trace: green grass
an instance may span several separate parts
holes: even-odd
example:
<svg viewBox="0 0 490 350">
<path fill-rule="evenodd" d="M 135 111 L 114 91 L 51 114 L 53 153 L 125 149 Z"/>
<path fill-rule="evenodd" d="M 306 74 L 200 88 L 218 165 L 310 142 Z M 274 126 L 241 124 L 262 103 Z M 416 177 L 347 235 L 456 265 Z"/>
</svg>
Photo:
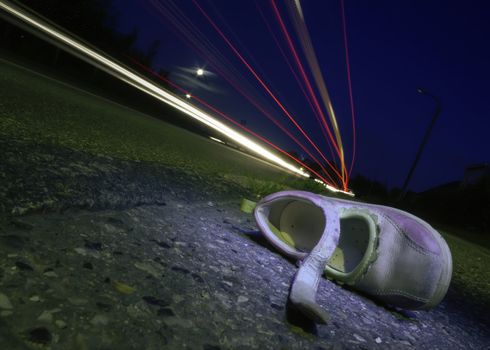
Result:
<svg viewBox="0 0 490 350">
<path fill-rule="evenodd" d="M 440 231 L 443 236 L 446 240 L 450 248 L 453 259 L 453 276 L 452 283 L 469 295 L 475 298 L 480 298 L 490 306 L 490 250 L 477 244 L 465 240 L 445 231 Z"/>
<path fill-rule="evenodd" d="M 29 142 L 51 144 L 122 159 L 162 164 L 198 173 L 202 176 L 223 176 L 230 180 L 238 183 L 260 196 L 286 188 L 313 188 L 318 192 L 323 191 L 321 187 L 311 181 L 302 180 L 261 162 L 251 161 L 249 157 L 229 149 L 182 129 L 105 100 L 69 87 L 0 61 L 0 86 L 9 87 L 2 92 L 0 103 L 0 133 L 7 136 L 13 136 Z"/>
</svg>

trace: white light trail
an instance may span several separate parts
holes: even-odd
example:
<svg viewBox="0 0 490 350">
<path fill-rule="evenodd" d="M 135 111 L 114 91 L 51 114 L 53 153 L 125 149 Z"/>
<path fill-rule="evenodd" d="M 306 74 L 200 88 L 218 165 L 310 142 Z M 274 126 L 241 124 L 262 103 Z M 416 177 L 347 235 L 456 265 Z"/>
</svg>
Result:
<svg viewBox="0 0 490 350">
<path fill-rule="evenodd" d="M 315 178 L 314 181 L 324 186 L 324 187 L 332 192 L 337 193 L 341 193 L 351 197 L 355 197 L 355 194 L 351 191 L 344 191 L 336 188 L 326 183 L 319 179 Z"/>
<path fill-rule="evenodd" d="M 208 126 L 243 146 L 254 153 L 285 169 L 305 177 L 309 177 L 309 175 L 292 164 L 285 161 L 259 144 L 219 121 L 210 115 L 168 92 L 146 79 L 81 43 L 29 14 L 24 13 L 20 10 L 4 1 L 0 1 L 0 8 L 45 34 L 57 40 L 70 48 L 75 50 L 83 59 L 144 92 L 163 102 L 168 104 L 186 114 L 190 117 Z"/>
<path fill-rule="evenodd" d="M 224 144 L 226 143 L 221 140 L 217 138 L 213 137 L 210 136 L 209 138 L 214 141 L 220 143 Z"/>
</svg>

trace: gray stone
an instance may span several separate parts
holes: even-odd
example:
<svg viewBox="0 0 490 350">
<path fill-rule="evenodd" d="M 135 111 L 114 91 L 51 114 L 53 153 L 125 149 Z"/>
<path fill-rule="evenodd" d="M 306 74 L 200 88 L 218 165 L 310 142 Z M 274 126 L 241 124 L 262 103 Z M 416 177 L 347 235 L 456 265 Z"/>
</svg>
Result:
<svg viewBox="0 0 490 350">
<path fill-rule="evenodd" d="M 244 303 L 248 301 L 249 299 L 247 297 L 240 295 L 237 300 L 238 303 Z"/>
<path fill-rule="evenodd" d="M 109 323 L 109 318 L 106 316 L 101 314 L 97 314 L 91 319 L 90 323 L 95 326 L 106 325 Z"/>
<path fill-rule="evenodd" d="M 57 327 L 61 329 L 63 329 L 67 327 L 66 323 L 62 320 L 57 320 L 54 322 Z"/>
<path fill-rule="evenodd" d="M 1 293 L 0 294 L 0 308 L 2 309 L 6 309 L 8 310 L 13 309 L 13 305 L 11 303 L 9 299 L 5 294 Z"/>
<path fill-rule="evenodd" d="M 45 276 L 55 278 L 59 276 L 53 271 L 49 271 L 44 273 Z"/>
<path fill-rule="evenodd" d="M 158 270 L 153 266 L 147 263 L 135 262 L 134 265 L 137 268 L 148 273 L 154 277 L 156 278 L 160 277 L 160 274 Z"/>
<path fill-rule="evenodd" d="M 43 311 L 39 317 L 38 316 L 37 320 L 42 322 L 51 323 L 53 319 L 53 316 L 51 312 L 47 311 Z"/>
<path fill-rule="evenodd" d="M 353 333 L 354 338 L 358 341 L 361 342 L 366 342 L 366 340 L 364 338 L 359 335 L 355 333 Z"/>
<path fill-rule="evenodd" d="M 84 248 L 80 247 L 76 247 L 78 248 L 74 248 L 74 251 L 79 254 L 83 256 L 86 256 L 87 255 L 87 251 Z"/>
</svg>

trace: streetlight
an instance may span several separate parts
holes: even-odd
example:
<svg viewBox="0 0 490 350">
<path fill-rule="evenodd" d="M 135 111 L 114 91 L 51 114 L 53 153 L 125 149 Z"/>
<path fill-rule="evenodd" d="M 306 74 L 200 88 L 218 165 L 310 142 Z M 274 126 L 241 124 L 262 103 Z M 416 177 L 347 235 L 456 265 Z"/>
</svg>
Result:
<svg viewBox="0 0 490 350">
<path fill-rule="evenodd" d="M 200 68 L 196 70 L 196 72 L 198 76 L 200 76 L 204 75 L 204 70 Z"/>
<path fill-rule="evenodd" d="M 417 165 L 420 158 L 427 143 L 433 128 L 441 112 L 442 107 L 439 98 L 422 88 L 417 88 L 417 92 L 423 95 L 426 95 L 430 97 L 435 101 L 436 105 L 432 119 L 417 152 L 416 156 L 414 160 L 407 176 L 402 187 L 400 196 L 398 200 L 400 201 L 405 197 L 409 183 Z"/>
<path fill-rule="evenodd" d="M 190 99 L 192 97 L 191 94 L 188 93 L 184 96 L 188 99 Z"/>
</svg>

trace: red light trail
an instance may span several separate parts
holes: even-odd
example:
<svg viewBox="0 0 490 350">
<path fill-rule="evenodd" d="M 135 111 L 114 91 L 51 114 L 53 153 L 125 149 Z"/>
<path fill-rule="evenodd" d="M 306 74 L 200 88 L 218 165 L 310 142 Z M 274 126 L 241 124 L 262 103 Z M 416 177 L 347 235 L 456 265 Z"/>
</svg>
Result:
<svg viewBox="0 0 490 350">
<path fill-rule="evenodd" d="M 230 48 L 233 52 L 239 59 L 247 68 L 265 90 L 276 103 L 279 107 L 286 115 L 289 119 L 320 155 L 329 166 L 335 169 L 328 159 L 327 159 L 323 153 L 296 121 L 285 108 L 282 104 L 258 75 L 255 71 L 230 41 L 219 28 L 216 24 L 204 10 L 197 2 L 196 0 L 192 1 L 216 31 L 222 38 Z M 344 180 L 341 176 L 344 186 L 345 188 Z"/>
<path fill-rule="evenodd" d="M 274 1 L 275 0 L 270 0 L 275 14 L 287 43 L 290 50 L 301 74 L 301 75 L 313 102 L 316 110 L 322 118 L 322 124 L 327 132 L 329 136 L 330 140 L 340 158 L 340 152 L 337 144 L 334 139 L 325 117 L 317 99 L 311 84 L 306 73 L 290 36 L 285 26 L 284 22 Z"/>
<path fill-rule="evenodd" d="M 289 69 L 294 78 L 308 103 L 315 117 L 320 125 L 320 129 L 325 139 L 330 151 L 333 160 L 335 161 L 335 157 L 333 153 L 332 147 L 327 134 L 323 127 L 321 118 L 317 111 L 313 105 L 311 98 L 306 91 L 301 81 L 287 56 L 279 42 L 279 41 L 266 18 L 263 12 L 256 2 L 256 7 L 260 14 L 276 46 L 281 54 Z"/>
<path fill-rule="evenodd" d="M 295 0 L 293 1 L 287 1 L 286 3 L 292 22 L 308 64 L 312 75 L 324 106 L 329 117 L 335 136 L 342 168 L 342 174 L 344 181 L 344 189 L 346 188 L 348 181 L 348 173 L 345 166 L 345 162 L 342 138 L 333 106 L 332 102 L 330 98 L 316 54 L 304 18 L 303 11 L 301 7 L 300 0 Z M 278 10 L 274 0 L 270 0 L 274 8 L 279 21 L 282 21 Z M 287 30 L 283 24 L 282 29 L 287 37 Z"/>
<path fill-rule="evenodd" d="M 248 83 L 226 58 L 222 49 L 217 49 L 206 35 L 195 25 L 195 21 L 190 20 L 174 1 L 161 2 L 154 0 L 149 0 L 155 9 L 172 24 L 172 29 L 213 66 L 214 71 L 224 78 L 228 83 L 296 144 L 314 161 L 319 165 L 323 173 L 335 184 L 330 174 L 334 174 L 341 182 L 340 187 L 346 191 L 355 158 L 355 121 L 350 72 L 350 66 L 348 66 L 349 98 L 351 106 L 353 131 L 353 155 L 349 170 L 346 169 L 343 148 L 338 126 L 330 99 L 321 75 L 314 51 L 303 18 L 299 0 L 295 0 L 295 7 L 289 6 L 291 16 L 304 51 L 328 113 L 335 133 L 335 138 L 312 84 L 277 6 L 274 0 L 269 1 L 290 52 L 293 61 L 298 69 L 294 69 L 290 60 L 283 49 L 269 23 L 258 6 L 259 11 L 277 47 L 313 112 L 332 155 L 332 160 L 335 161 L 333 147 L 340 161 L 341 174 L 337 169 L 288 110 L 278 97 L 277 92 L 273 92 L 271 88 L 259 74 L 256 69 L 261 67 L 253 67 L 248 60 L 255 62 L 250 53 L 245 57 L 235 44 L 241 42 L 218 12 L 217 17 L 232 35 L 236 43 L 231 40 L 197 0 L 193 0 L 193 4 L 222 40 L 274 102 L 277 107 L 282 111 L 307 142 L 321 158 L 321 162 L 283 125 L 275 118 L 270 105 L 266 106 L 267 102 L 263 103 L 262 97 L 256 94 L 257 90 L 252 87 Z M 343 12 L 343 23 L 344 43 L 346 47 L 346 64 L 349 65 L 345 16 Z M 325 169 L 324 165 L 329 167 L 329 171 Z M 291 9 L 298 9 L 297 13 Z M 247 52 L 245 47 L 243 52 Z"/>
<path fill-rule="evenodd" d="M 345 55 L 347 75 L 348 87 L 349 98 L 351 113 L 352 124 L 353 144 L 352 158 L 349 170 L 349 175 L 351 174 L 355 160 L 356 152 L 356 133 L 355 112 L 355 108 L 353 99 L 352 86 L 350 65 L 349 54 L 347 33 L 344 0 L 341 0 L 341 12 L 343 35 L 344 45 L 345 51 Z"/>
<path fill-rule="evenodd" d="M 307 165 L 298 159 L 265 138 L 231 118 L 221 111 L 199 98 L 192 94 L 192 99 L 197 101 L 209 109 L 218 114 L 227 120 L 245 131 L 250 134 L 264 142 L 302 166 L 310 171 L 327 184 L 335 187 L 331 182 L 327 180 L 317 172 Z M 190 96 L 190 92 L 184 89 L 178 85 L 161 75 L 155 72 L 148 67 L 145 66 L 133 58 L 129 57 L 133 62 L 141 68 L 168 84 L 172 86 L 187 95 L 188 93 Z M 326 172 L 327 176 L 330 175 Z"/>
<path fill-rule="evenodd" d="M 332 182 L 336 183 L 324 166 L 306 147 L 272 116 L 272 113 L 267 111 L 263 104 L 260 103 L 247 92 L 243 85 L 246 80 L 235 78 L 240 75 L 235 70 L 232 74 L 229 70 L 234 67 L 229 63 L 225 64 L 227 60 L 209 41 L 201 32 L 172 2 L 160 3 L 156 1 L 151 1 L 152 5 L 156 8 L 159 13 L 167 18 L 173 25 L 172 29 L 179 28 L 175 32 L 189 44 L 195 50 L 202 56 L 209 60 L 214 70 L 253 105 L 260 112 L 270 120 L 298 145 L 311 159 L 317 163 L 325 174 Z M 341 176 L 335 166 L 321 154 L 329 167 L 340 180 Z M 339 187 L 344 187 L 342 182 Z M 248 90 L 254 91 L 252 88 Z M 164 5 L 168 6 L 166 9 Z"/>
</svg>

